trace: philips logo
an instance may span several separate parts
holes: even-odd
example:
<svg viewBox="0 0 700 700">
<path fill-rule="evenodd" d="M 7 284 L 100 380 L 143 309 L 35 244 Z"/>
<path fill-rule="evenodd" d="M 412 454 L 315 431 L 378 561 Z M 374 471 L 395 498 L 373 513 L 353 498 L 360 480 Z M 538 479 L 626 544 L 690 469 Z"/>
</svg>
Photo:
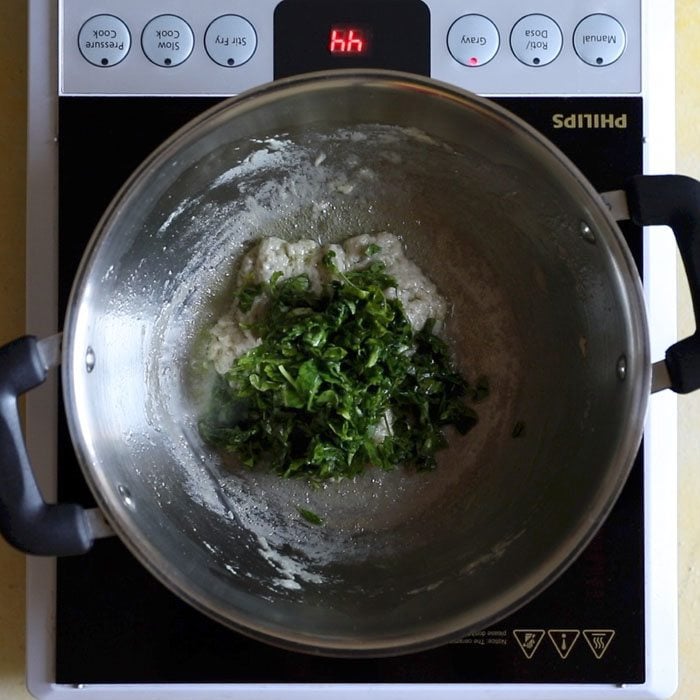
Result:
<svg viewBox="0 0 700 700">
<path fill-rule="evenodd" d="M 620 114 L 584 113 L 572 113 L 567 115 L 563 114 L 554 114 L 552 117 L 552 124 L 554 129 L 627 129 L 627 113 Z"/>
</svg>

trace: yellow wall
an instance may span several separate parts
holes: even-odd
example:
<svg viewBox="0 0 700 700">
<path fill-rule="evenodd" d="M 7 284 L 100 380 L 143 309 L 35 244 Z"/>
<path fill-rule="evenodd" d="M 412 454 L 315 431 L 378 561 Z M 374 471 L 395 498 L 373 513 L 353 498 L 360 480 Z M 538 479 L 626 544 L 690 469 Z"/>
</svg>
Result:
<svg viewBox="0 0 700 700">
<path fill-rule="evenodd" d="M 679 569 L 680 635 L 680 683 L 676 698 L 686 700 L 700 699 L 700 607 L 700 468 L 700 396 L 696 394 L 679 398 Z M 697 70 L 700 65 L 700 4 L 694 0 L 676 0 L 677 59 L 677 170 L 700 179 L 700 77 Z M 694 327 L 687 288 L 680 281 L 679 330 L 684 335 L 691 333 Z"/>
</svg>

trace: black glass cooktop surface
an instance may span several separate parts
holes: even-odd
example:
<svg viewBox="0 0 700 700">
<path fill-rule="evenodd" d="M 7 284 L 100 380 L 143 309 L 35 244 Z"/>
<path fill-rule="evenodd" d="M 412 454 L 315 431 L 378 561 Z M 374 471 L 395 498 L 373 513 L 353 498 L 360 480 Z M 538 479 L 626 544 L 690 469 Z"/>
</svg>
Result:
<svg viewBox="0 0 700 700">
<path fill-rule="evenodd" d="M 64 684 L 88 683 L 327 682 L 502 683 L 642 683 L 645 679 L 644 654 L 643 463 L 640 455 L 620 499 L 607 522 L 576 563 L 537 599 L 495 626 L 438 649 L 402 657 L 364 660 L 328 659 L 284 651 L 251 640 L 218 625 L 179 600 L 146 572 L 116 538 L 99 541 L 87 555 L 58 560 L 56 681 Z M 204 98 L 62 97 L 59 106 L 60 257 L 61 313 L 81 254 L 97 220 L 120 185 L 141 160 L 171 132 L 216 101 Z M 557 143 L 600 191 L 619 188 L 625 178 L 642 170 L 642 107 L 640 98 L 512 98 L 499 100 Z M 65 424 L 61 420 L 59 444 L 59 498 L 94 504 L 74 458 Z M 623 230 L 641 270 L 641 232 L 630 225 Z"/>
</svg>

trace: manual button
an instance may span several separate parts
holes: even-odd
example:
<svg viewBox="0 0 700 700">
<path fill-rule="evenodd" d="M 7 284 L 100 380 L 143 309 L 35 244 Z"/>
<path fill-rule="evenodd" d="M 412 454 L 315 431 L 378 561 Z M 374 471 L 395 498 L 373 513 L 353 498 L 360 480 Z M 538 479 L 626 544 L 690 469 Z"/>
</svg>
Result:
<svg viewBox="0 0 700 700">
<path fill-rule="evenodd" d="M 447 40 L 448 49 L 453 58 L 462 65 L 470 67 L 479 67 L 489 62 L 497 53 L 500 43 L 499 33 L 494 23 L 483 15 L 471 14 L 458 18 L 451 26 L 448 31 Z"/>
<path fill-rule="evenodd" d="M 592 14 L 580 21 L 574 32 L 573 42 L 575 50 L 580 59 L 591 66 L 603 67 L 611 64 L 621 57 L 626 47 L 626 36 L 623 26 L 614 17 L 604 14 Z"/>
</svg>

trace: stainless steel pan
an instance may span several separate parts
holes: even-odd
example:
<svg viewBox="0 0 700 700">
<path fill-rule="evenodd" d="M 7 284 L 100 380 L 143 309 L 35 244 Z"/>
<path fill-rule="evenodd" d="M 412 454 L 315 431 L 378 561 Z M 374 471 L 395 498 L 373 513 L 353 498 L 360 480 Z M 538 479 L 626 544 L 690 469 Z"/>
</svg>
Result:
<svg viewBox="0 0 700 700">
<path fill-rule="evenodd" d="M 60 348 L 65 407 L 78 459 L 104 518 L 140 561 L 167 586 L 208 616 L 261 640 L 317 653 L 363 656 L 401 653 L 440 644 L 506 616 L 551 583 L 585 547 L 613 506 L 639 447 L 652 376 L 641 282 L 610 208 L 623 209 L 640 224 L 672 223 L 696 293 L 698 184 L 683 178 L 641 178 L 604 200 L 558 150 L 518 118 L 488 101 L 427 79 L 380 71 L 318 73 L 268 85 L 214 107 L 164 143 L 126 183 L 97 227 L 75 280 Z M 467 437 L 454 437 L 434 473 L 367 471 L 362 477 L 313 489 L 305 483 L 229 467 L 202 443 L 195 428 L 209 376 L 201 362 L 201 333 L 226 303 L 236 259 L 251 242 L 265 235 L 333 241 L 361 232 L 399 233 L 408 252 L 452 303 L 448 335 L 464 373 L 490 377 L 492 394 L 480 409 L 480 423 Z M 24 452 L 15 405 L 17 396 L 43 380 L 57 342 L 23 338 L 2 349 L 0 368 L 1 411 L 0 526 L 6 539 L 27 552 L 64 555 L 86 551 L 100 528 L 96 513 L 68 504 L 44 504 Z M 700 386 L 697 337 L 673 347 L 654 373 L 660 384 L 685 392 Z M 325 524 L 316 527 L 299 516 L 299 506 L 318 512 Z"/>
</svg>

